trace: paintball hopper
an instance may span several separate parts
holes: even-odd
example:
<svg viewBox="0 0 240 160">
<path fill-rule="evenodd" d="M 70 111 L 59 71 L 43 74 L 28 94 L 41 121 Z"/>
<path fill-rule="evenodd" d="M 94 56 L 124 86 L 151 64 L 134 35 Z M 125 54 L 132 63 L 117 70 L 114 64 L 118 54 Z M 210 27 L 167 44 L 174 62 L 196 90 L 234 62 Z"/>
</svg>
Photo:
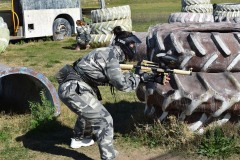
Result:
<svg viewBox="0 0 240 160">
<path fill-rule="evenodd" d="M 159 59 L 159 67 L 165 69 L 171 69 L 178 68 L 179 64 L 179 62 L 176 56 L 171 55 L 164 53 L 160 53 L 155 56 Z"/>
</svg>

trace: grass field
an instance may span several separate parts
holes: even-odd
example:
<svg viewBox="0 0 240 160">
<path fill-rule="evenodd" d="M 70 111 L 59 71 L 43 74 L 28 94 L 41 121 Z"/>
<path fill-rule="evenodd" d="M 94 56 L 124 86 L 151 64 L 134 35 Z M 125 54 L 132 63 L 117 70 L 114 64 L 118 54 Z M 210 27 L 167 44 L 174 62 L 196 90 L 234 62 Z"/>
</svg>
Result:
<svg viewBox="0 0 240 160">
<path fill-rule="evenodd" d="M 147 127 L 151 137 L 149 137 L 141 129 L 135 135 L 131 136 L 136 126 L 141 124 L 145 121 L 152 121 L 143 116 L 144 103 L 140 102 L 134 92 L 128 93 L 117 91 L 115 97 L 111 95 L 109 86 L 100 87 L 103 99 L 102 102 L 110 112 L 114 120 L 115 138 L 115 145 L 120 152 L 120 156 L 119 160 L 146 160 L 155 157 L 160 157 L 163 159 L 212 159 L 216 158 L 221 159 L 239 159 L 239 152 L 234 151 L 239 149 L 240 142 L 239 138 L 240 134 L 240 128 L 233 125 L 226 126 L 223 128 L 225 136 L 218 132 L 213 136 L 203 138 L 199 137 L 192 138 L 182 134 L 184 127 L 180 128 L 181 124 L 174 122 L 175 128 L 160 125 L 159 128 L 151 128 L 151 123 Z M 69 159 L 84 160 L 99 159 L 99 155 L 97 145 L 86 148 L 82 148 L 75 150 L 69 149 L 69 144 L 72 133 L 72 129 L 75 122 L 76 116 L 63 104 L 61 104 L 61 115 L 55 120 L 50 123 L 34 128 L 31 126 L 32 114 L 25 114 L 21 115 L 0 113 L 0 160 L 26 159 L 37 160 L 45 160 L 49 159 L 54 160 L 71 160 Z M 91 51 L 91 49 L 80 51 L 74 51 L 75 37 L 70 38 L 57 42 L 51 41 L 48 37 L 37 41 L 31 41 L 27 43 L 22 40 L 15 44 L 10 44 L 5 52 L 0 54 L 0 64 L 4 64 L 12 67 L 25 66 L 44 74 L 52 83 L 57 88 L 57 84 L 54 78 L 54 74 L 66 63 L 71 63 Z M 181 0 L 134 0 L 130 1 L 124 0 L 106 0 L 107 7 L 125 5 L 129 4 L 132 12 L 133 30 L 138 31 L 147 31 L 149 26 L 161 23 L 166 23 L 170 13 L 181 11 Z M 195 149 L 200 142 L 204 142 L 206 141 L 205 146 L 200 147 L 199 152 L 207 151 L 209 153 L 204 156 L 197 154 Z M 8 1 L 0 0 L 0 9 L 7 9 L 9 5 Z M 211 3 L 222 3 L 227 1 L 219 0 L 212 0 Z M 215 156 L 215 153 L 225 153 L 226 150 L 226 155 L 222 156 Z M 162 139 L 160 146 L 156 146 L 156 142 Z M 231 0 L 232 4 L 240 1 L 238 0 Z M 176 148 L 178 142 L 181 146 Z M 215 147 L 220 144 L 219 149 Z M 169 135 L 173 134 L 174 139 Z M 235 138 L 230 139 L 234 134 Z M 141 143 L 142 139 L 146 144 Z M 218 140 L 219 143 L 214 144 Z M 165 135 L 163 136 L 163 130 Z M 224 148 L 220 147 L 227 146 Z"/>
</svg>

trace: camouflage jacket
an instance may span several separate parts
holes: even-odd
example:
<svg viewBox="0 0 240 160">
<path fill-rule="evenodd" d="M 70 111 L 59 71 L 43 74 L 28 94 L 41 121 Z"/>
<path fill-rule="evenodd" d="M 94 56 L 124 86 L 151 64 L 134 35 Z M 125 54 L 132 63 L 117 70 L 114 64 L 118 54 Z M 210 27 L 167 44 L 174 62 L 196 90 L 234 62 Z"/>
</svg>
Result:
<svg viewBox="0 0 240 160">
<path fill-rule="evenodd" d="M 90 35 L 91 30 L 89 26 L 87 25 L 85 26 L 80 26 L 76 27 L 77 33 L 76 39 L 77 43 L 84 45 L 89 42 L 90 42 L 91 38 L 91 33 Z"/>
<path fill-rule="evenodd" d="M 111 47 L 98 48 L 92 51 L 88 54 L 86 55 L 77 62 L 75 66 L 75 70 L 78 72 L 82 72 L 94 82 L 98 85 L 109 83 L 119 90 L 128 92 L 129 91 L 135 90 L 139 83 L 140 79 L 138 75 L 129 72 L 123 73 L 122 72 L 119 63 L 124 61 L 125 57 L 123 52 L 120 48 L 119 46 L 109 46 Z"/>
</svg>

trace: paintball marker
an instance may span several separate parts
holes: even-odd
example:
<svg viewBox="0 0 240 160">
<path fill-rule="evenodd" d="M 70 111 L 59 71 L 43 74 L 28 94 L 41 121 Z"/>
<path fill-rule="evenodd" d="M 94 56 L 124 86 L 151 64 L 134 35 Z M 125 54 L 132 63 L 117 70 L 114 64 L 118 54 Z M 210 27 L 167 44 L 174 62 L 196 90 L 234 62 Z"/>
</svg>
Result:
<svg viewBox="0 0 240 160">
<path fill-rule="evenodd" d="M 170 68 L 178 63 L 177 58 L 174 57 L 170 55 L 168 55 L 164 53 L 161 53 L 157 55 L 157 56 L 159 60 L 159 64 L 151 61 L 144 60 L 137 63 L 137 65 L 127 64 L 120 64 L 121 69 L 124 70 L 130 70 L 135 69 L 135 73 L 138 74 L 140 74 L 140 70 L 141 72 L 154 73 L 177 74 L 187 75 L 191 75 L 192 73 L 192 68 L 189 69 L 191 70 L 185 71 L 187 70 L 174 69 L 170 69 Z"/>
<path fill-rule="evenodd" d="M 135 74 L 136 74 L 140 75 L 142 82 L 146 82 L 144 83 L 150 82 L 154 82 L 159 83 L 164 85 L 171 79 L 167 76 L 170 74 L 174 74 L 191 75 L 192 73 L 192 68 L 189 69 L 191 70 L 185 71 L 187 70 L 174 69 L 170 69 L 170 67 L 172 67 L 176 66 L 177 62 L 177 58 L 174 57 L 170 55 L 166 55 L 165 53 L 162 53 L 157 55 L 158 58 L 160 63 L 159 64 L 151 61 L 144 60 L 137 63 L 137 65 L 127 64 L 120 64 L 120 66 L 123 71 L 126 70 L 135 70 Z"/>
<path fill-rule="evenodd" d="M 171 73 L 175 74 L 190 75 L 192 74 L 192 69 L 188 70 L 189 71 L 177 69 L 166 69 L 158 68 L 158 66 L 154 65 L 154 63 L 150 61 L 143 60 L 141 63 L 141 64 L 134 65 L 130 64 L 120 64 L 121 69 L 124 70 L 130 70 L 134 69 L 138 70 L 138 69 L 142 71 L 142 72 L 155 73 L 153 72 L 162 73 Z M 140 73 L 135 71 L 136 75 L 137 74 Z"/>
</svg>

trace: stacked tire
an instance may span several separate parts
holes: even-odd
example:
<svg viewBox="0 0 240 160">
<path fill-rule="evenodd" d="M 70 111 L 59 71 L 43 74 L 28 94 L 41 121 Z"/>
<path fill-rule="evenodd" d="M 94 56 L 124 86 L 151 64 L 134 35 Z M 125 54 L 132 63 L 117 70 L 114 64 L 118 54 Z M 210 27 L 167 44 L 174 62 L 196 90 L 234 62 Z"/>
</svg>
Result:
<svg viewBox="0 0 240 160">
<path fill-rule="evenodd" d="M 179 22 L 183 23 L 194 22 L 198 23 L 207 22 L 214 22 L 213 14 L 213 6 L 210 1 L 211 0 L 182 0 L 182 7 L 181 12 L 176 13 L 172 13 L 169 17 L 168 22 L 169 20 L 169 23 Z"/>
<path fill-rule="evenodd" d="M 0 53 L 4 52 L 7 47 L 9 43 L 10 37 L 10 33 L 7 25 L 4 21 L 2 17 L 0 17 Z"/>
<path fill-rule="evenodd" d="M 211 0 L 182 0 L 182 12 L 198 13 L 212 13 L 213 11 L 213 7 L 210 1 Z"/>
<path fill-rule="evenodd" d="M 130 7 L 129 5 L 126 5 L 122 6 L 114 7 L 110 8 L 106 8 L 94 10 L 91 11 L 91 18 L 92 22 L 91 27 L 92 40 L 91 43 L 105 43 L 109 42 L 113 39 L 113 35 L 112 32 L 113 28 L 117 26 L 121 26 L 123 30 L 128 31 L 132 31 L 132 27 L 131 12 Z"/>
<path fill-rule="evenodd" d="M 221 3 L 219 4 L 215 4 L 214 7 L 213 15 L 216 22 L 231 22 L 240 23 L 240 4 L 234 3 Z"/>
</svg>

